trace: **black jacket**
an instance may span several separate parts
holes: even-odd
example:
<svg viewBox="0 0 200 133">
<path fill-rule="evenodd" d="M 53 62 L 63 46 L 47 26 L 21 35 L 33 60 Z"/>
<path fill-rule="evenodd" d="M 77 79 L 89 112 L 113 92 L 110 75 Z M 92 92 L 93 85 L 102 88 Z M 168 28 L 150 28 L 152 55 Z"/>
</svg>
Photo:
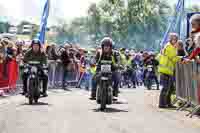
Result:
<svg viewBox="0 0 200 133">
<path fill-rule="evenodd" d="M 70 62 L 70 60 L 69 53 L 65 51 L 63 51 L 61 55 L 61 60 L 64 66 L 68 66 Z"/>
<path fill-rule="evenodd" d="M 112 71 L 115 71 L 117 68 L 116 63 L 118 62 L 115 52 L 113 52 L 109 55 L 105 55 L 103 52 L 101 55 L 100 51 L 98 54 L 97 52 L 96 58 L 97 68 L 97 72 L 101 71 L 101 61 L 104 60 L 108 61 L 112 61 L 111 67 Z M 113 60 L 114 58 L 114 62 Z"/>
</svg>

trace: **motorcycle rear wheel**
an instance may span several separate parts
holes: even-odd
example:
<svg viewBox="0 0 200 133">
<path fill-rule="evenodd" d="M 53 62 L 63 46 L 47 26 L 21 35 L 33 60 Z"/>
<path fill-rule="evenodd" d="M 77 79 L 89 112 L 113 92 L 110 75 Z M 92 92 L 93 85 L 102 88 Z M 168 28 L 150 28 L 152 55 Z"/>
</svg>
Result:
<svg viewBox="0 0 200 133">
<path fill-rule="evenodd" d="M 101 99 L 100 110 L 103 111 L 106 109 L 106 102 L 107 98 L 106 95 L 107 97 L 106 90 L 106 86 L 105 82 L 102 82 L 101 88 L 102 86 L 101 91 Z"/>
<path fill-rule="evenodd" d="M 38 98 L 34 98 L 34 102 L 37 103 L 38 103 Z"/>
</svg>

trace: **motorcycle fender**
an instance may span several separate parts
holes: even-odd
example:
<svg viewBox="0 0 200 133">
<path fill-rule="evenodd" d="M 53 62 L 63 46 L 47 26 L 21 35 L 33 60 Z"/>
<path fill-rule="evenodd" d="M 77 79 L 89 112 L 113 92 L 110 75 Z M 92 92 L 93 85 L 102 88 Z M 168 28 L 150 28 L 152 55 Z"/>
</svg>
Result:
<svg viewBox="0 0 200 133">
<path fill-rule="evenodd" d="M 106 81 L 110 79 L 107 77 L 101 77 L 101 80 Z"/>
</svg>

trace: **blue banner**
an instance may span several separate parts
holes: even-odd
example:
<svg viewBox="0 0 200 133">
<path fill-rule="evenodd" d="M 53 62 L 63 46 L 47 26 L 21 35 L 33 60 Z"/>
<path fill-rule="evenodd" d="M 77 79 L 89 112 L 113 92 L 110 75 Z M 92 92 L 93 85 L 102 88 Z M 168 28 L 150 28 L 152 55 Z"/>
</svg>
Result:
<svg viewBox="0 0 200 133">
<path fill-rule="evenodd" d="M 41 20 L 40 29 L 38 36 L 38 37 L 42 44 L 46 43 L 45 42 L 45 36 L 47 23 L 49 14 L 50 4 L 50 0 L 46 0 L 45 5 L 43 11 L 43 12 Z"/>
<path fill-rule="evenodd" d="M 178 0 L 178 3 L 177 3 L 174 17 L 172 19 L 169 24 L 162 40 L 160 44 L 161 48 L 163 48 L 166 43 L 167 43 L 169 34 L 171 32 L 175 32 L 179 34 L 180 36 L 181 31 L 181 27 L 182 17 L 184 14 L 183 15 L 184 11 L 184 0 Z"/>
</svg>

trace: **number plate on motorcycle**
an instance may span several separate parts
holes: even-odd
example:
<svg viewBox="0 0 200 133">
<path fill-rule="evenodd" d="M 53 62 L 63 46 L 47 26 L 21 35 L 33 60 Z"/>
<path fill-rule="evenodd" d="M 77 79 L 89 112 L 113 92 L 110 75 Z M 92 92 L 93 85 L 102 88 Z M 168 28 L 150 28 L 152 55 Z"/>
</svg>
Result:
<svg viewBox="0 0 200 133">
<path fill-rule="evenodd" d="M 101 71 L 104 72 L 111 72 L 111 65 L 101 65 Z"/>
<path fill-rule="evenodd" d="M 36 73 L 37 73 L 37 67 L 32 67 L 31 70 L 31 72 Z"/>
<path fill-rule="evenodd" d="M 154 70 L 152 68 L 148 68 L 149 73 L 150 72 Z"/>
</svg>

